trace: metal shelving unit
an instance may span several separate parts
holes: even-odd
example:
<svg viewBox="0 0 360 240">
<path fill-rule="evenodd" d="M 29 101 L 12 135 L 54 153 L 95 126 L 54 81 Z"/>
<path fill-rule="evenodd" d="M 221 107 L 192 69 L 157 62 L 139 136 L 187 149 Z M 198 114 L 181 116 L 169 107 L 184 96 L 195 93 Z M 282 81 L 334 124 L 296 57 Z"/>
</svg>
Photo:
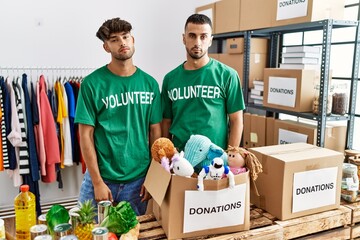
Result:
<svg viewBox="0 0 360 240">
<path fill-rule="evenodd" d="M 244 47 L 244 60 L 243 87 L 246 106 L 249 107 L 264 110 L 268 113 L 273 113 L 277 114 L 282 113 L 308 119 L 317 121 L 317 145 L 323 147 L 324 145 L 326 121 L 331 121 L 348 120 L 346 148 L 352 149 L 352 145 L 354 125 L 358 74 L 360 49 L 359 45 L 360 37 L 358 21 L 347 21 L 327 19 L 326 20 L 275 27 L 250 31 L 227 33 L 214 35 L 214 39 L 223 39 L 237 37 L 244 37 L 245 46 Z M 248 89 L 250 66 L 250 43 L 252 37 L 266 37 L 270 39 L 269 60 L 269 67 L 274 68 L 278 66 L 279 60 L 279 51 L 282 47 L 283 35 L 287 33 L 313 31 L 316 30 L 323 30 L 323 35 L 321 65 L 320 92 L 319 107 L 319 114 L 315 115 L 311 113 L 302 113 L 287 111 L 259 106 L 248 103 L 248 97 L 249 87 Z M 351 83 L 349 109 L 348 114 L 344 116 L 336 115 L 326 116 L 327 96 L 329 87 L 330 57 L 332 30 L 336 28 L 344 28 L 347 27 L 352 27 L 356 28 L 356 33 L 354 50 L 353 65 L 351 79 Z"/>
</svg>

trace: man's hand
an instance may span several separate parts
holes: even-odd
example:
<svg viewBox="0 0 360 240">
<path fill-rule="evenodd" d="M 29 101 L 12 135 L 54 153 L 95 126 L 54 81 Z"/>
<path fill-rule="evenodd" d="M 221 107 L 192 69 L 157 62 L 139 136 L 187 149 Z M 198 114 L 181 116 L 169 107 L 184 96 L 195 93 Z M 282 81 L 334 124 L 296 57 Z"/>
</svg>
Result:
<svg viewBox="0 0 360 240">
<path fill-rule="evenodd" d="M 105 200 L 110 200 L 112 203 L 113 199 L 112 194 L 110 190 L 107 185 L 103 182 L 100 183 L 95 186 L 94 184 L 94 190 L 95 198 L 96 202 L 99 202 Z"/>
<path fill-rule="evenodd" d="M 147 201 L 151 199 L 152 197 L 149 193 L 144 186 L 145 185 L 142 185 L 140 195 L 142 197 L 141 202 Z"/>
</svg>

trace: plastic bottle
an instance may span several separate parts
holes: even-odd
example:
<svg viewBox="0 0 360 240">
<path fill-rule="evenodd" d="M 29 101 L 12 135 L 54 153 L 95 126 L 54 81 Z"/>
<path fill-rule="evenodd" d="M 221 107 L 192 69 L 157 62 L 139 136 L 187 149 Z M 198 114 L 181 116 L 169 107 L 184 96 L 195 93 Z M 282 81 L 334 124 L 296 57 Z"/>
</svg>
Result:
<svg viewBox="0 0 360 240">
<path fill-rule="evenodd" d="M 31 239 L 30 228 L 34 225 L 36 225 L 36 208 L 35 195 L 29 191 L 29 185 L 22 185 L 20 188 L 21 192 L 17 195 L 14 201 L 15 214 L 16 230 L 16 240 L 25 239 Z"/>
</svg>

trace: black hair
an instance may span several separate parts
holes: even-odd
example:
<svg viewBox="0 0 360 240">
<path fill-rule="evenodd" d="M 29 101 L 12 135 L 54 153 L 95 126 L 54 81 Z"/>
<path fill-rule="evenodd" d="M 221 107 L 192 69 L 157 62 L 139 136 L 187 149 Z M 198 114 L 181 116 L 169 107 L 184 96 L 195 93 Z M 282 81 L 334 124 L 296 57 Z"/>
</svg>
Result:
<svg viewBox="0 0 360 240">
<path fill-rule="evenodd" d="M 132 29 L 132 25 L 128 22 L 119 18 L 114 18 L 112 19 L 106 20 L 98 30 L 96 34 L 97 37 L 104 42 L 110 39 L 110 35 L 114 33 L 126 32 L 130 32 Z"/>
<path fill-rule="evenodd" d="M 209 24 L 209 25 L 212 29 L 212 23 L 211 19 L 207 16 L 203 14 L 193 14 L 187 18 L 185 25 L 185 30 L 189 23 L 198 24 Z"/>
</svg>

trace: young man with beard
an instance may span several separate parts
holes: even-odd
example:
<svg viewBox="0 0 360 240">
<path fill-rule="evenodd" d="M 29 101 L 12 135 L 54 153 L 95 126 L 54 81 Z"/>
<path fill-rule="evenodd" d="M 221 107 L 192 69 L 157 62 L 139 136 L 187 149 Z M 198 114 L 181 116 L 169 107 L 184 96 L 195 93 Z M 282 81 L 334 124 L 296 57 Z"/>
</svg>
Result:
<svg viewBox="0 0 360 240">
<path fill-rule="evenodd" d="M 104 22 L 95 35 L 103 42 L 103 49 L 112 56 L 110 63 L 96 70 L 84 78 L 80 88 L 77 104 L 75 122 L 79 124 L 80 145 L 82 154 L 87 167 L 81 187 L 79 201 L 83 202 L 88 199 L 93 199 L 95 203 L 104 200 L 119 202 L 124 200 L 130 203 L 137 215 L 141 215 L 145 213 L 149 196 L 145 189 L 143 184 L 150 162 L 150 147 L 155 140 L 161 136 L 161 98 L 158 84 L 155 79 L 133 64 L 134 44 L 134 38 L 131 33 L 132 27 L 130 23 L 119 18 L 114 18 Z"/>
<path fill-rule="evenodd" d="M 200 14 L 193 14 L 187 19 L 183 36 L 183 41 L 186 51 L 186 61 L 170 72 L 164 78 L 162 89 L 163 114 L 162 129 L 162 135 L 173 140 L 174 144 L 179 150 L 183 150 L 186 143 L 192 134 L 199 134 L 207 136 L 210 140 L 221 148 L 225 149 L 230 145 L 239 147 L 243 129 L 243 115 L 242 111 L 245 107 L 239 76 L 235 70 L 216 60 L 208 57 L 208 49 L 211 45 L 212 41 L 212 25 L 211 21 L 207 16 Z"/>
</svg>

